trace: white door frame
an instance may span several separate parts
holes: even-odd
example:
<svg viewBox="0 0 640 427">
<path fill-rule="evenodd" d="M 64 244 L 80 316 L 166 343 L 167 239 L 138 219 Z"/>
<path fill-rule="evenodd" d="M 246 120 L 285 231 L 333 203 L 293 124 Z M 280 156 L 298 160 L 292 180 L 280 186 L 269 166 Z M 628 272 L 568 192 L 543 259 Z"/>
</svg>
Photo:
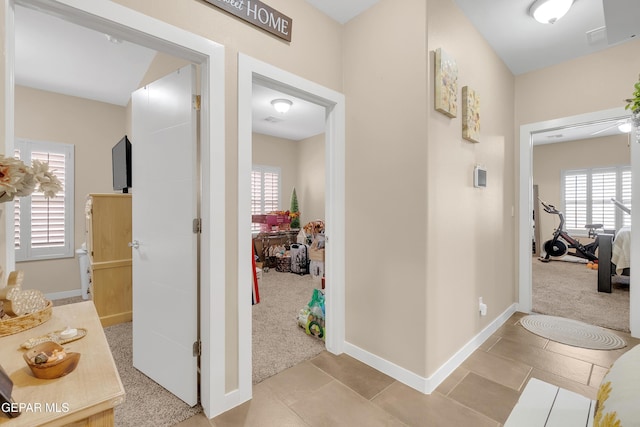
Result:
<svg viewBox="0 0 640 427">
<path fill-rule="evenodd" d="M 210 40 L 107 0 L 5 0 L 5 44 L 6 48 L 5 67 L 5 152 L 12 152 L 14 136 L 14 59 L 15 55 L 14 4 L 20 4 L 26 7 L 34 7 L 51 14 L 90 28 L 199 64 L 201 68 L 201 119 L 200 123 L 202 184 L 202 220 L 200 292 L 200 325 L 202 346 L 201 365 L 201 401 L 205 415 L 212 417 L 235 406 L 232 393 L 226 393 L 225 384 L 225 287 L 225 178 L 224 127 L 225 123 L 224 96 L 224 47 Z M 7 270 L 15 269 L 15 258 L 11 247 L 7 246 Z M 5 236 L 11 236 L 13 228 L 11 215 L 5 215 Z"/>
<path fill-rule="evenodd" d="M 549 130 L 560 129 L 587 123 L 614 120 L 629 117 L 630 113 L 621 107 L 612 109 L 583 114 L 523 125 L 520 128 L 520 147 L 519 164 L 520 168 L 519 187 L 519 228 L 518 232 L 519 272 L 518 283 L 519 295 L 518 310 L 529 313 L 532 309 L 532 287 L 531 244 L 532 240 L 531 215 L 533 211 L 533 200 L 532 187 L 533 183 L 532 156 L 532 135 Z M 631 334 L 635 337 L 640 337 L 640 290 L 630 286 L 630 324 Z M 632 169 L 640 170 L 640 145 L 632 139 L 631 146 L 631 161 Z M 632 177 L 633 200 L 640 198 L 640 177 L 640 173 L 634 173 Z M 632 240 L 631 250 L 640 252 L 640 239 L 637 234 Z M 640 224 L 640 209 L 632 209 L 632 223 Z M 640 257 L 631 258 L 631 267 L 640 272 Z"/>
<path fill-rule="evenodd" d="M 325 260 L 326 266 L 326 349 L 335 354 L 340 354 L 344 351 L 345 331 L 345 100 L 344 95 L 243 54 L 238 55 L 238 135 L 239 139 L 238 168 L 238 267 L 239 353 L 239 388 L 245 400 L 251 398 L 252 382 L 251 270 L 250 252 L 251 248 L 251 186 L 250 179 L 252 164 L 252 86 L 254 82 L 326 107 L 325 154 L 326 176 L 325 217 L 327 244 Z"/>
</svg>

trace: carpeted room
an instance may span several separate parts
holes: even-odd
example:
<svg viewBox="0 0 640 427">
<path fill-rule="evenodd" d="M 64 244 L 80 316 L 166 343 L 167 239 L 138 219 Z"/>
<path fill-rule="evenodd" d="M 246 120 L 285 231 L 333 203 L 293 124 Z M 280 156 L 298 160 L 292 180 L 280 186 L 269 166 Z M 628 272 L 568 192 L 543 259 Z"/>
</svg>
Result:
<svg viewBox="0 0 640 427">
<path fill-rule="evenodd" d="M 623 278 L 614 277 L 612 281 L 612 293 L 597 292 L 597 270 L 593 270 L 586 267 L 586 263 L 561 261 L 555 261 L 544 263 L 534 257 L 532 261 L 533 312 L 577 320 L 594 325 L 625 332 L 629 332 L 629 290 L 628 281 Z"/>
<path fill-rule="evenodd" d="M 533 182 L 537 208 L 534 214 L 534 242 L 532 264 L 532 279 L 533 311 L 540 313 L 565 317 L 625 332 L 629 332 L 629 277 L 614 275 L 611 282 L 611 293 L 598 292 L 598 270 L 587 268 L 587 260 L 567 257 L 564 261 L 541 262 L 537 256 L 544 253 L 544 242 L 551 240 L 560 221 L 559 216 L 545 212 L 541 202 L 555 205 L 565 218 L 565 231 L 584 245 L 592 242 L 585 225 L 602 222 L 603 226 L 598 232 L 606 230 L 613 233 L 630 224 L 630 217 L 609 200 L 613 198 L 625 204 L 630 204 L 631 185 L 630 152 L 629 138 L 627 134 L 609 135 L 599 133 L 588 139 L 562 141 L 558 135 L 562 133 L 571 134 L 568 129 L 552 138 L 561 142 L 533 144 Z"/>
</svg>

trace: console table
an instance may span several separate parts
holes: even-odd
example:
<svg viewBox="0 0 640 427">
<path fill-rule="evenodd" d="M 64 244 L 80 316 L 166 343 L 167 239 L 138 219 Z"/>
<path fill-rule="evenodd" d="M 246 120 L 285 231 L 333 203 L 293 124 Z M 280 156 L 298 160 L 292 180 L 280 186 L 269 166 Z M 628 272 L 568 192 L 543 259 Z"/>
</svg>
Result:
<svg viewBox="0 0 640 427">
<path fill-rule="evenodd" d="M 48 321 L 34 328 L 0 338 L 0 362 L 14 384 L 12 398 L 18 404 L 26 404 L 25 408 L 17 418 L 9 418 L 0 412 L 0 427 L 69 426 L 114 426 L 114 407 L 125 401 L 125 393 L 99 318 L 92 300 L 79 303 L 53 307 L 52 316 Z M 65 350 L 81 353 L 80 360 L 76 369 L 67 375 L 57 379 L 47 380 L 35 378 L 23 359 L 23 349 L 19 346 L 29 338 L 42 336 L 52 331 L 61 330 L 68 326 L 74 328 L 83 328 L 87 330 L 87 335 L 80 339 L 63 345 Z"/>
</svg>

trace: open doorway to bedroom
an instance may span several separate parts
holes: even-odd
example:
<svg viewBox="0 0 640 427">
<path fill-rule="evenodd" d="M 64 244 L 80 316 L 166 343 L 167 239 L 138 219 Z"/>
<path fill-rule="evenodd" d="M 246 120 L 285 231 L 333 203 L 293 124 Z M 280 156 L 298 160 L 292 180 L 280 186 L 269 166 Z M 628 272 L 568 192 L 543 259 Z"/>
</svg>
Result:
<svg viewBox="0 0 640 427">
<path fill-rule="evenodd" d="M 201 121 L 202 155 L 197 161 L 203 172 L 212 179 L 202 183 L 203 206 L 224 205 L 224 157 L 210 154 L 224 145 L 224 123 L 222 114 L 224 100 L 222 96 L 224 83 L 222 62 L 224 55 L 222 46 L 212 41 L 161 22 L 150 22 L 147 16 L 116 4 L 99 4 L 88 2 L 71 6 L 66 2 L 53 0 L 27 1 L 8 1 L 5 7 L 9 24 L 5 34 L 8 48 L 6 66 L 6 105 L 13 105 L 17 95 L 13 87 L 15 73 L 13 56 L 16 39 L 14 24 L 15 9 L 19 6 L 25 6 L 99 32 L 102 40 L 108 42 L 105 31 L 113 38 L 149 48 L 200 66 L 201 76 L 201 103 L 203 110 Z M 210 317 L 224 315 L 223 310 L 213 310 L 211 300 L 222 300 L 217 297 L 220 292 L 225 272 L 224 261 L 218 261 L 218 252 L 224 252 L 224 221 L 215 221 L 211 218 L 219 215 L 219 210 L 204 209 L 202 217 L 202 229 L 207 231 L 201 235 L 201 243 L 210 253 L 212 261 L 200 270 L 201 284 L 205 298 L 201 300 L 203 317 L 208 318 L 201 323 L 202 340 L 201 375 L 200 387 L 202 406 L 208 414 L 213 404 L 220 406 L 226 405 L 224 383 L 210 381 L 211 377 L 220 378 L 225 368 L 218 360 L 224 360 L 224 347 L 212 344 L 210 331 L 215 330 L 217 336 L 224 335 L 225 322 L 209 321 Z M 14 137 L 13 133 L 18 130 L 13 123 L 16 118 L 12 109 L 6 110 L 7 124 L 6 152 L 11 152 Z M 125 127 L 125 119 L 113 126 L 119 139 Z M 108 176 L 103 192 L 110 190 L 110 167 L 107 166 Z M 95 121 L 75 119 L 77 123 L 87 127 Z M 9 252 L 7 265 L 10 269 L 16 261 Z M 6 230 L 13 232 L 12 224 L 7 215 Z M 211 247 L 210 240 L 215 234 L 218 245 Z M 107 151 L 114 141 L 107 137 Z M 126 114 L 117 113 L 118 118 L 124 118 Z M 84 209 L 82 214 L 75 217 L 82 220 L 84 216 Z M 100 117 L 100 126 L 106 117 Z M 189 350 L 193 348 L 193 343 L 189 343 Z M 84 168 L 91 162 L 85 161 Z M 92 139 L 91 134 L 84 139 Z M 68 48 L 67 44 L 59 44 Z"/>
<path fill-rule="evenodd" d="M 252 391 L 252 282 L 252 265 L 248 255 L 253 256 L 251 225 L 251 176 L 253 157 L 253 114 L 252 99 L 255 85 L 275 90 L 289 96 L 296 97 L 321 107 L 324 123 L 324 158 L 325 172 L 324 176 L 325 266 L 325 332 L 324 343 L 327 351 L 341 355 L 345 346 L 345 100 L 342 94 L 283 70 L 240 53 L 238 64 L 238 136 L 239 140 L 238 173 L 239 200 L 238 205 L 238 282 L 239 344 L 239 392 L 243 399 L 251 398 Z M 291 195 L 286 194 L 285 200 Z"/>
<path fill-rule="evenodd" d="M 285 369 L 316 356 L 324 349 L 324 292 L 325 156 L 325 107 L 254 82 L 252 89 L 252 155 L 251 188 L 252 239 L 256 268 L 256 281 L 252 310 L 252 348 L 253 362 L 252 383 L 256 384 Z M 286 110 L 276 110 L 278 102 L 285 104 Z M 313 311 L 308 305 L 312 301 Z"/>
<path fill-rule="evenodd" d="M 622 108 L 601 111 L 524 125 L 520 129 L 520 138 L 519 231 L 519 302 L 520 310 L 530 313 L 533 309 L 532 262 L 536 262 L 535 254 L 532 258 L 532 243 L 538 243 L 534 238 L 535 232 L 532 214 L 538 200 L 534 199 L 534 175 L 533 142 L 537 135 L 548 134 L 582 126 L 600 123 L 609 123 L 627 119 L 630 115 Z M 627 321 L 632 336 L 637 336 L 640 331 L 638 313 L 640 309 L 639 293 L 635 291 L 632 285 L 629 289 L 629 317 Z M 640 154 L 638 145 L 632 136 L 629 141 L 631 170 L 638 163 Z M 638 181 L 638 176 L 631 176 L 632 186 L 637 197 Z M 539 241 L 540 246 L 550 238 L 541 230 Z M 598 282 L 596 278 L 589 284 L 593 289 L 597 289 Z M 631 220 L 637 219 L 639 214 L 632 211 Z M 537 216 L 550 215 L 541 210 Z M 537 197 L 544 198 L 539 193 Z"/>
<path fill-rule="evenodd" d="M 606 280 L 600 278 L 606 271 L 599 271 L 599 263 L 609 256 L 610 251 L 605 249 L 605 239 L 617 236 L 615 244 L 616 253 L 621 255 L 628 246 L 622 244 L 631 224 L 631 217 L 614 203 L 612 199 L 631 207 L 631 186 L 630 123 L 623 118 L 568 127 L 535 134 L 533 138 L 532 158 L 533 172 L 533 209 L 534 229 L 532 271 L 533 312 L 563 317 L 629 333 L 629 286 L 628 257 L 611 259 L 612 263 L 620 265 L 619 272 Z M 561 221 L 567 234 L 585 247 L 577 249 L 562 237 L 556 242 L 553 236 Z M 555 207 L 555 211 L 545 208 L 544 203 Z"/>
</svg>

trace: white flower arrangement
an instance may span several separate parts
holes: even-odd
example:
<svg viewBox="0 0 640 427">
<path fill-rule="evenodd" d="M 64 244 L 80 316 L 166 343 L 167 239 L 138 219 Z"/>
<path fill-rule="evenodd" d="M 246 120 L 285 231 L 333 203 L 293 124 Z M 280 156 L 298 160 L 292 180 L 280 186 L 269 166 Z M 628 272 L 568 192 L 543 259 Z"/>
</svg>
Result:
<svg viewBox="0 0 640 427">
<path fill-rule="evenodd" d="M 23 197 L 31 195 L 35 191 L 42 192 L 46 198 L 54 198 L 58 191 L 62 191 L 62 184 L 59 180 L 49 169 L 49 164 L 38 160 L 34 160 L 31 167 L 24 164 L 21 160 L 0 155 L 0 202 L 12 201 L 16 197 Z"/>
</svg>

